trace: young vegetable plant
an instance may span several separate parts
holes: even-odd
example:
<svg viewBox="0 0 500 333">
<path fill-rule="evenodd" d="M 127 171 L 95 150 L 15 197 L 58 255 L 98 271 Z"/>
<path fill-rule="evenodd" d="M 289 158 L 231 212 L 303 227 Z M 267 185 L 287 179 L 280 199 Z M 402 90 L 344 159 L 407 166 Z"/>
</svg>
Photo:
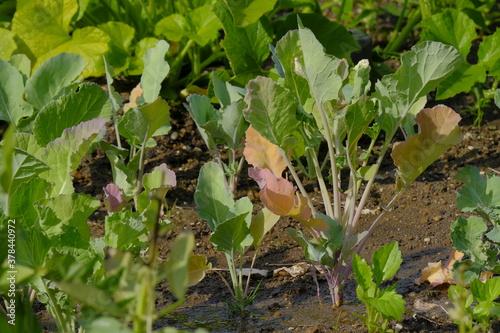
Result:
<svg viewBox="0 0 500 333">
<path fill-rule="evenodd" d="M 189 105 L 185 104 L 185 106 L 194 120 L 206 144 L 214 159 L 225 172 L 224 183 L 227 189 L 233 194 L 236 189 L 239 175 L 244 162 L 244 155 L 237 161 L 237 152 L 243 148 L 242 138 L 244 137 L 248 125 L 243 116 L 243 109 L 246 107 L 241 90 L 227 82 L 225 84 L 214 71 L 212 75 L 212 79 L 215 95 L 219 102 L 220 106 L 219 110 L 215 109 L 207 96 L 195 95 L 190 95 L 187 99 Z M 227 150 L 228 156 L 228 161 L 226 164 L 222 159 L 221 154 L 218 146 L 223 144 Z"/>
<path fill-rule="evenodd" d="M 457 207 L 465 212 L 473 212 L 479 216 L 460 217 L 451 224 L 452 231 L 450 235 L 453 247 L 457 250 L 467 255 L 468 259 L 456 262 L 454 266 L 454 272 L 465 264 L 468 268 L 462 273 L 466 284 L 478 278 L 485 272 L 490 272 L 494 274 L 500 274 L 500 261 L 498 256 L 500 251 L 500 176 L 490 175 L 485 181 L 477 168 L 468 166 L 460 171 L 456 177 L 466 185 L 458 192 Z"/>
<path fill-rule="evenodd" d="M 448 295 L 454 306 L 453 308 L 449 309 L 449 316 L 458 326 L 460 333 L 473 332 L 479 331 L 484 333 L 489 332 L 492 323 L 500 318 L 500 303 L 494 301 L 500 296 L 500 277 L 495 277 L 484 282 L 477 279 L 472 280 L 470 286 L 470 290 L 460 285 L 451 285 L 448 290 Z"/>
<path fill-rule="evenodd" d="M 261 190 L 260 197 L 265 206 L 275 214 L 296 217 L 313 237 L 307 238 L 302 231 L 292 229 L 287 232 L 304 248 L 306 258 L 312 264 L 319 265 L 327 280 L 334 306 L 339 306 L 342 298 L 340 289 L 350 273 L 352 254 L 361 250 L 368 236 L 384 214 L 419 175 L 447 149 L 462 140 L 458 124 L 460 116 L 448 107 L 438 106 L 422 110 L 426 102 L 426 95 L 457 68 L 461 62 L 461 56 L 453 47 L 434 42 L 421 43 L 402 56 L 402 64 L 395 74 L 385 76 L 375 86 L 374 92 L 370 94 L 369 66 L 366 60 L 349 69 L 348 61 L 328 55 L 309 29 L 301 27 L 287 33 L 275 46 L 273 59 L 281 78 L 276 82 L 269 78 L 259 77 L 247 83 L 245 100 L 249 106 L 244 111 L 244 117 L 251 125 L 246 133 L 246 146 L 244 152 L 247 160 L 254 168 L 249 169 L 249 175 L 257 181 Z M 385 155 L 392 148 L 391 155 L 397 168 L 396 193 L 368 230 L 356 234 L 355 230 Z M 316 177 L 323 201 L 325 214 L 318 214 L 298 174 L 298 169 Z M 406 141 L 393 144 L 392 139 L 398 131 L 402 131 Z M 324 140 L 327 151 L 325 160 L 320 160 L 320 142 Z M 299 190 L 282 173 L 287 169 Z M 367 138 L 369 143 L 360 148 L 362 137 Z M 305 155 L 308 162 L 304 167 L 300 157 Z M 419 128 L 418 134 L 413 130 L 416 123 Z"/>
<path fill-rule="evenodd" d="M 242 314 L 246 306 L 252 303 L 257 294 L 259 286 L 250 293 L 249 288 L 251 273 L 261 243 L 264 236 L 277 222 L 279 217 L 266 209 L 262 210 L 252 218 L 253 206 L 248 197 L 243 197 L 234 202 L 233 195 L 224 184 L 225 175 L 223 170 L 216 162 L 209 162 L 201 168 L 195 195 L 195 199 L 198 215 L 207 222 L 213 233 L 210 239 L 215 246 L 217 250 L 225 253 L 232 284 L 232 289 L 224 278 L 224 280 L 230 291 L 235 304 L 230 306 Z M 251 244 L 255 250 L 246 284 L 243 279 L 243 272 L 244 254 Z"/>
<path fill-rule="evenodd" d="M 358 316 L 365 324 L 369 333 L 380 332 L 386 332 L 389 321 L 393 319 L 400 321 L 405 310 L 405 302 L 400 294 L 395 291 L 397 283 L 390 286 L 385 289 L 380 288 L 381 284 L 396 274 L 402 262 L 401 253 L 397 242 L 393 242 L 379 249 L 373 254 L 371 267 L 356 252 L 353 256 L 353 260 L 352 265 L 355 278 L 358 284 L 356 291 L 358 299 L 364 303 L 366 307 L 366 316 Z"/>
</svg>

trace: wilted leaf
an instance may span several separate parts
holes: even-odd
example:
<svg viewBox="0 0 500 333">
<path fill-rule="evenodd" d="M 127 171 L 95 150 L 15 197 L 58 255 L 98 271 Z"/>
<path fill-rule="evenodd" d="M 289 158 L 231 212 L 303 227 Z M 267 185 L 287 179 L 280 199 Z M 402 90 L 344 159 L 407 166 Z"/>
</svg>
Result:
<svg viewBox="0 0 500 333">
<path fill-rule="evenodd" d="M 441 261 L 434 263 L 428 263 L 428 266 L 422 270 L 422 274 L 420 278 L 415 280 L 415 283 L 418 285 L 427 281 L 434 287 L 445 283 L 452 284 L 456 284 L 452 272 L 453 266 L 455 262 L 463 258 L 464 254 L 460 252 L 455 249 L 453 249 L 447 262 L 443 268 Z"/>
<path fill-rule="evenodd" d="M 199 282 L 205 277 L 206 271 L 212 269 L 212 264 L 207 262 L 206 256 L 202 255 L 193 255 L 189 257 L 188 269 L 189 277 L 188 286 L 192 286 L 197 284 Z"/>
<path fill-rule="evenodd" d="M 133 108 L 137 107 L 140 103 L 142 103 L 140 99 L 142 97 L 143 91 L 139 83 L 136 87 L 133 88 L 130 94 L 129 101 L 129 102 L 124 104 L 123 107 L 123 111 L 126 112 L 130 109 Z"/>
<path fill-rule="evenodd" d="M 268 169 L 273 173 L 275 177 L 281 177 L 283 172 L 287 165 L 280 152 L 280 148 L 266 139 L 251 126 L 247 129 L 246 134 L 244 154 L 247 161 L 255 167 L 261 169 Z"/>
<path fill-rule="evenodd" d="M 431 164 L 443 153 L 448 149 L 461 141 L 461 134 L 458 125 L 461 117 L 450 108 L 442 106 L 436 106 L 429 109 L 425 109 L 420 112 L 414 120 L 419 126 L 419 133 L 410 137 L 404 142 L 394 144 L 393 150 L 391 155 L 398 170 L 397 190 L 400 191 L 408 186 Z"/>
</svg>

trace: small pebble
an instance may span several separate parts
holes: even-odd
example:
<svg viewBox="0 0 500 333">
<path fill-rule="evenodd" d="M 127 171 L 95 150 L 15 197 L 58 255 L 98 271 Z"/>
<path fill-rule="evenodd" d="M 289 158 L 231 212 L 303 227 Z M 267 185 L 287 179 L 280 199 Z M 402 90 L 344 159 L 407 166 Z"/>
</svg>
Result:
<svg viewBox="0 0 500 333">
<path fill-rule="evenodd" d="M 176 131 L 175 131 L 171 133 L 170 138 L 172 140 L 177 140 L 177 139 L 179 136 L 178 132 Z"/>
</svg>

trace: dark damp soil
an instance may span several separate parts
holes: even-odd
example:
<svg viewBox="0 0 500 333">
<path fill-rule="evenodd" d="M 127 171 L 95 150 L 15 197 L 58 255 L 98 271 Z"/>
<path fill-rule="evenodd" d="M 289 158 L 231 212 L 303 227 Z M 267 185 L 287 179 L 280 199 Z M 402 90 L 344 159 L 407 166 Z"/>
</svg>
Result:
<svg viewBox="0 0 500 333">
<path fill-rule="evenodd" d="M 405 260 L 392 282 L 398 282 L 397 290 L 406 300 L 406 311 L 401 323 L 391 323 L 393 330 L 401 332 L 455 332 L 458 328 L 449 320 L 446 310 L 452 306 L 447 297 L 447 287 L 433 288 L 426 283 L 419 286 L 414 283 L 428 262 L 446 261 L 452 248 L 449 237 L 450 225 L 461 213 L 456 207 L 457 191 L 462 184 L 454 178 L 458 171 L 468 165 L 476 166 L 486 173 L 500 171 L 500 119 L 498 109 L 494 108 L 487 111 L 484 124 L 480 128 L 470 126 L 473 119 L 465 113 L 462 123 L 463 141 L 443 155 L 420 176 L 380 223 L 361 253 L 362 257 L 369 258 L 376 248 L 397 240 Z M 284 231 L 287 227 L 299 227 L 297 221 L 282 217 L 265 238 L 254 268 L 270 271 L 267 276 L 252 279 L 251 288 L 262 282 L 257 297 L 245 316 L 229 312 L 226 302 L 232 297 L 219 275 L 211 272 L 198 284 L 188 289 L 187 301 L 171 318 L 159 320 L 156 324 L 157 328 L 169 326 L 193 330 L 202 327 L 212 332 L 366 332 L 361 321 L 353 314 L 363 314 L 363 305 L 356 299 L 354 278 L 350 278 L 344 288 L 344 305 L 332 311 L 325 278 L 318 276 L 322 299 L 318 301 L 316 286 L 311 272 L 305 271 L 294 277 L 285 273 L 273 274 L 273 270 L 305 262 L 302 250 Z M 182 230 L 192 230 L 196 237 L 195 254 L 204 254 L 215 268 L 226 268 L 225 257 L 216 251 L 209 240 L 210 234 L 207 224 L 196 216 L 193 198 L 200 167 L 211 159 L 192 119 L 180 105 L 171 110 L 172 130 L 169 135 L 157 138 L 158 145 L 148 151 L 146 172 L 162 162 L 176 172 L 178 185 L 167 194 L 169 202 L 176 205 L 172 212 L 171 220 L 177 227 L 160 243 L 161 256 L 167 259 L 169 246 L 177 233 Z M 75 176 L 75 189 L 102 199 L 103 189 L 112 179 L 109 162 L 102 151 L 96 150 L 83 160 Z M 366 230 L 394 192 L 394 168 L 388 159 L 377 180 L 366 213 L 358 227 L 359 231 Z M 261 208 L 257 186 L 243 170 L 239 184 L 237 196 L 249 195 L 256 208 Z M 103 235 L 105 210 L 102 206 L 92 217 L 89 222 L 94 238 Z M 165 283 L 157 286 L 159 309 L 174 301 Z M 444 103 L 462 112 L 469 102 L 465 95 Z M 253 253 L 251 249 L 245 257 L 245 267 L 249 266 Z M 107 139 L 113 143 L 114 137 L 111 126 Z M 317 192 L 314 198 L 319 207 L 320 197 Z M 500 331 L 500 324 L 496 323 L 493 331 Z M 309 187 L 314 191 L 315 185 Z"/>
</svg>

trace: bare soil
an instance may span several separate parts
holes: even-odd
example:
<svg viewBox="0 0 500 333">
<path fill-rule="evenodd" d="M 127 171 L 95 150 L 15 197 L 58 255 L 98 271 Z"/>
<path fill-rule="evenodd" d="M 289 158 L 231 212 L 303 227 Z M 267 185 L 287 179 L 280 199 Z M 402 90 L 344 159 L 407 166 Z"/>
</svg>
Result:
<svg viewBox="0 0 500 333">
<path fill-rule="evenodd" d="M 447 298 L 446 286 L 436 289 L 426 284 L 417 286 L 414 282 L 428 262 L 446 261 L 452 248 L 449 237 L 450 225 L 461 213 L 456 207 L 457 190 L 463 185 L 453 177 L 466 165 L 476 166 L 487 174 L 500 169 L 500 138 L 498 109 L 494 108 L 486 112 L 484 125 L 479 128 L 470 126 L 472 119 L 465 114 L 462 123 L 463 141 L 443 155 L 420 176 L 391 211 L 387 213 L 360 254 L 369 259 L 374 250 L 392 241 L 398 241 L 405 260 L 392 282 L 398 281 L 397 291 L 403 295 L 407 303 L 407 310 L 401 323 L 392 323 L 392 329 L 401 332 L 456 332 L 456 326 L 449 320 L 446 311 L 451 306 Z M 230 312 L 225 302 L 231 299 L 230 293 L 218 275 L 211 271 L 198 285 L 189 288 L 186 302 L 172 317 L 158 321 L 157 327 L 173 326 L 186 329 L 205 328 L 211 332 L 365 332 L 364 325 L 352 314 L 363 314 L 363 305 L 356 299 L 354 278 L 350 278 L 344 289 L 344 305 L 333 310 L 328 295 L 325 278 L 318 276 L 323 298 L 320 304 L 311 272 L 305 272 L 294 277 L 287 274 L 273 274 L 272 270 L 304 262 L 303 250 L 284 232 L 287 227 L 299 227 L 297 222 L 287 218 L 282 218 L 264 240 L 254 268 L 270 271 L 266 277 L 253 278 L 251 284 L 252 289 L 262 280 L 261 286 L 254 303 L 244 317 Z M 193 197 L 200 167 L 211 159 L 193 121 L 182 106 L 172 108 L 172 134 L 157 139 L 158 145 L 148 151 L 146 172 L 162 162 L 177 173 L 178 186 L 168 193 L 167 198 L 174 207 L 171 218 L 176 227 L 161 243 L 161 256 L 167 259 L 169 245 L 180 230 L 192 230 L 196 237 L 195 253 L 206 255 L 214 268 L 226 268 L 225 257 L 216 251 L 209 240 L 211 234 L 207 224 L 196 215 Z M 102 151 L 97 150 L 83 160 L 75 178 L 75 189 L 102 199 L 103 189 L 112 179 L 109 162 Z M 389 157 L 376 183 L 367 208 L 376 214 L 382 209 L 394 192 L 394 168 Z M 261 208 L 257 186 L 244 170 L 239 183 L 237 196 L 249 195 L 257 209 Z M 102 206 L 89 221 L 94 238 L 103 234 L 105 210 Z M 158 287 L 159 298 L 156 306 L 161 308 L 171 303 L 173 299 L 165 282 Z M 446 103 L 459 112 L 469 104 L 467 98 L 462 96 Z M 366 230 L 376 216 L 368 212 L 358 226 L 359 231 Z M 250 266 L 253 250 L 249 250 L 244 267 Z M 496 323 L 493 331 L 500 331 L 500 325 Z M 309 184 L 309 189 L 315 192 L 315 184 Z M 106 137 L 112 142 L 114 137 L 111 133 Z M 320 196 L 314 197 L 320 208 Z"/>
</svg>

